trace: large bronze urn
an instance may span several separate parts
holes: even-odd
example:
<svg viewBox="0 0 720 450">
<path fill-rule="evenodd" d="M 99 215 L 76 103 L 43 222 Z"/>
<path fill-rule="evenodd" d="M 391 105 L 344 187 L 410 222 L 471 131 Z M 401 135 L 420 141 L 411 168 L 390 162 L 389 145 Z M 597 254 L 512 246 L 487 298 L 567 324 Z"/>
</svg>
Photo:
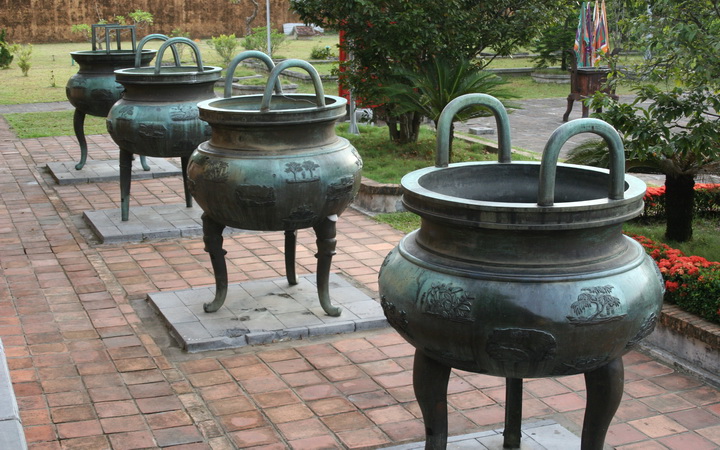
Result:
<svg viewBox="0 0 720 450">
<path fill-rule="evenodd" d="M 426 448 L 445 448 L 447 437 L 446 390 L 451 368 L 507 378 L 505 447 L 516 448 L 520 442 L 522 379 L 584 373 L 587 385 L 587 405 L 582 437 L 582 449 L 601 449 L 610 422 L 620 402 L 623 390 L 623 368 L 621 356 L 652 331 L 661 307 L 664 286 L 657 267 L 638 243 L 622 234 L 622 223 L 642 213 L 645 185 L 639 178 L 624 174 L 624 150 L 617 132 L 606 123 L 592 118 L 569 122 L 557 129 L 546 145 L 541 162 L 511 162 L 508 120 L 502 104 L 491 96 L 473 94 L 453 100 L 442 113 L 438 129 L 438 156 L 436 166 L 412 172 L 401 179 L 404 206 L 421 217 L 421 228 L 407 235 L 385 260 L 378 277 L 382 306 L 389 323 L 416 348 L 413 386 L 423 414 L 427 433 Z M 455 114 L 470 105 L 484 105 L 492 110 L 498 122 L 500 141 L 499 161 L 448 164 L 449 131 Z M 610 146 L 611 170 L 557 163 L 559 151 L 568 138 L 583 132 L 599 134 Z"/>
<path fill-rule="evenodd" d="M 320 303 L 326 313 L 337 317 L 342 311 L 331 304 L 328 289 L 330 264 L 335 251 L 335 222 L 359 190 L 362 163 L 359 155 L 346 139 L 335 136 L 335 122 L 345 115 L 346 99 L 325 95 L 319 76 L 313 67 L 305 61 L 287 59 L 271 70 L 264 95 L 250 95 L 203 101 L 199 105 L 200 117 L 212 126 L 211 140 L 200 144 L 189 160 L 188 174 L 192 195 L 203 210 L 204 240 L 212 262 L 217 286 L 215 300 L 204 305 L 207 312 L 214 312 L 223 305 L 227 291 L 227 272 L 224 256 L 222 232 L 225 226 L 253 230 L 285 232 L 285 251 L 286 275 L 290 284 L 296 284 L 294 262 L 297 230 L 312 227 L 316 233 L 318 250 L 317 280 Z M 280 73 L 288 67 L 298 67 L 308 71 L 313 78 L 315 94 L 281 94 L 278 80 Z M 249 56 L 262 58 L 271 68 L 273 62 L 255 53 L 238 55 L 238 60 Z"/>
<path fill-rule="evenodd" d="M 87 143 L 84 130 L 85 115 L 106 117 L 114 103 L 119 100 L 124 89 L 115 79 L 115 70 L 133 67 L 138 56 L 137 66 L 149 64 L 156 54 L 155 50 L 136 51 L 136 40 L 135 27 L 131 25 L 92 25 L 92 50 L 71 52 L 71 58 L 80 65 L 78 72 L 69 79 L 66 86 L 66 94 L 69 101 L 75 108 L 73 120 L 74 129 L 81 151 L 81 158 L 75 167 L 78 171 L 83 168 L 87 159 Z M 131 49 L 121 49 L 121 33 L 124 29 L 131 33 Z M 101 49 L 97 41 L 97 32 L 102 29 L 105 33 L 105 49 Z M 111 50 L 111 32 L 116 33 L 113 42 L 116 48 Z M 144 168 L 149 171 L 149 166 Z"/>
<path fill-rule="evenodd" d="M 190 155 L 199 144 L 210 136 L 210 126 L 198 116 L 197 102 L 215 97 L 214 84 L 220 77 L 221 67 L 204 66 L 197 44 L 186 38 L 179 37 L 166 40 L 159 49 L 154 67 L 139 67 L 116 70 L 116 80 L 126 88 L 121 99 L 112 106 L 107 118 L 107 125 L 110 135 L 120 148 L 121 215 L 123 221 L 128 221 L 131 178 L 131 166 L 133 154 L 154 157 L 180 157 L 184 182 L 186 205 L 192 207 L 192 199 L 187 187 L 187 165 Z M 176 60 L 175 66 L 162 66 L 162 57 L 166 49 L 177 44 L 189 45 L 195 54 L 196 66 L 183 66 Z"/>
</svg>

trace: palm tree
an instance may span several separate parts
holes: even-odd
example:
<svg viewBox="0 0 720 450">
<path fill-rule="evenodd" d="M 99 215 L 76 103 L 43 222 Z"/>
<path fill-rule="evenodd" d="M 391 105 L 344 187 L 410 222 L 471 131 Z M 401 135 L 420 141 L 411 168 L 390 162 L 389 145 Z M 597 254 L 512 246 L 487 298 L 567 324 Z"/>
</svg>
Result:
<svg viewBox="0 0 720 450">
<path fill-rule="evenodd" d="M 505 100 L 517 97 L 501 87 L 507 83 L 496 75 L 483 70 L 471 60 L 456 61 L 441 57 L 437 57 L 430 60 L 420 66 L 416 71 L 402 66 L 395 71 L 396 82 L 382 88 L 382 92 L 387 96 L 388 102 L 393 105 L 395 114 L 414 112 L 424 115 L 433 121 L 436 127 L 441 113 L 447 104 L 454 99 L 465 94 L 482 93 L 495 96 L 508 108 L 517 107 Z M 481 106 L 470 106 L 456 115 L 456 119 L 462 121 L 489 114 L 488 110 Z"/>
</svg>

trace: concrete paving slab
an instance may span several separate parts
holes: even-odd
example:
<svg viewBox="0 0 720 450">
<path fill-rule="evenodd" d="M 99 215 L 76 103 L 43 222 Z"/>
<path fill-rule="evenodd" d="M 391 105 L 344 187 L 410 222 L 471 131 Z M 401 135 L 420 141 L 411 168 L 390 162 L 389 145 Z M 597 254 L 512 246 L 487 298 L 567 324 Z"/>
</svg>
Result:
<svg viewBox="0 0 720 450">
<path fill-rule="evenodd" d="M 544 420 L 522 425 L 521 449 L 526 450 L 563 450 L 571 448 L 580 448 L 580 438 L 552 420 Z M 503 449 L 503 429 L 493 430 L 449 437 L 447 448 L 456 450 L 463 449 L 474 449 L 497 450 Z M 387 450 L 413 450 L 424 449 L 424 441 L 385 448 Z"/>
<path fill-rule="evenodd" d="M 328 317 L 319 305 L 315 284 L 317 275 L 309 274 L 298 277 L 298 285 L 290 286 L 284 278 L 258 280 L 230 285 L 226 302 L 216 313 L 205 313 L 201 305 L 214 299 L 214 287 L 209 286 L 179 291 L 150 293 L 147 297 L 149 303 L 162 318 L 173 336 L 186 351 L 191 352 L 232 348 L 284 340 L 300 339 L 309 336 L 344 333 L 388 327 L 380 304 L 340 275 L 332 273 L 330 277 L 330 296 L 333 304 L 340 305 L 340 296 L 352 295 L 355 299 L 365 298 L 348 304 L 361 310 L 362 315 L 344 307 L 340 317 Z M 309 289 L 313 289 L 315 300 L 313 306 L 306 306 L 294 299 L 295 289 L 304 297 Z M 332 286 L 339 286 L 338 292 L 333 291 Z"/>
<path fill-rule="evenodd" d="M 50 162 L 46 166 L 54 180 L 60 185 L 119 181 L 119 164 L 117 160 L 88 160 L 82 170 L 75 170 L 76 161 Z M 151 158 L 146 159 L 151 170 L 146 171 L 141 167 L 139 157 L 133 162 L 132 171 L 132 179 L 137 180 L 175 176 L 182 176 L 181 169 L 171 162 L 164 158 Z"/>
<path fill-rule="evenodd" d="M 15 449 L 22 450 L 27 449 L 27 446 L 19 411 L 11 380 L 9 369 L 2 340 L 0 340 L 0 449 Z"/>
<path fill-rule="evenodd" d="M 120 208 L 83 212 L 83 218 L 90 227 L 101 243 L 110 244 L 129 242 L 139 242 L 144 240 L 183 237 L 193 237 L 202 235 L 202 209 L 196 205 L 188 209 L 184 204 L 153 206 L 149 207 L 135 206 L 130 206 L 128 221 L 122 222 L 121 217 L 121 212 Z M 250 233 L 255 232 L 226 227 L 223 234 Z M 165 219 L 168 217 L 174 217 L 172 221 Z"/>
</svg>

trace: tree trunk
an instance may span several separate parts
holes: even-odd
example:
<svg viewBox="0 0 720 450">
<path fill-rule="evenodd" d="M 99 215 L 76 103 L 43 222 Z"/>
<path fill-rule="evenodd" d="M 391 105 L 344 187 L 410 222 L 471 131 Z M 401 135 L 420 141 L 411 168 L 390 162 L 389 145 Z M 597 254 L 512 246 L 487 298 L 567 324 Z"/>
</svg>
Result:
<svg viewBox="0 0 720 450">
<path fill-rule="evenodd" d="M 257 0 L 250 0 L 253 5 L 253 11 L 250 16 L 246 17 L 245 21 L 246 23 L 245 32 L 245 36 L 248 36 L 252 34 L 252 23 L 255 19 L 257 17 L 259 6 Z"/>
<path fill-rule="evenodd" d="M 678 175 L 666 175 L 665 183 L 666 187 L 665 199 L 666 219 L 666 230 L 665 237 L 670 240 L 680 242 L 691 241 L 693 232 L 692 228 L 692 224 L 694 209 L 694 186 L 695 182 L 694 175 L 684 174 Z"/>
<path fill-rule="evenodd" d="M 388 114 L 386 120 L 391 140 L 397 144 L 403 144 L 417 141 L 419 134 L 419 128 L 422 115 L 414 112 L 410 112 L 397 116 L 392 116 Z"/>
</svg>

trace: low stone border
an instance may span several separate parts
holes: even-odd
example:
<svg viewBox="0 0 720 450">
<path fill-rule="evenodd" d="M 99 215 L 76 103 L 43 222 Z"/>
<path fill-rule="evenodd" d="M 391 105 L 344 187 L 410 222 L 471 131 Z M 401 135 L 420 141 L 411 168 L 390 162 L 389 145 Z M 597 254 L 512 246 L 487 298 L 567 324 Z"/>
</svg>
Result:
<svg viewBox="0 0 720 450">
<path fill-rule="evenodd" d="M 2 341 L 0 338 L 0 449 L 12 449 L 22 450 L 27 449 L 25 437 L 17 403 L 10 377 Z"/>
<path fill-rule="evenodd" d="M 404 211 L 404 207 L 401 202 L 402 190 L 399 184 L 389 184 L 379 183 L 373 180 L 363 177 L 359 191 L 353 203 L 363 211 L 371 213 L 387 213 Z"/>
<path fill-rule="evenodd" d="M 642 342 L 641 346 L 655 356 L 676 367 L 689 372 L 714 385 L 720 386 L 720 326 L 707 321 L 693 314 L 683 311 L 675 305 L 665 303 L 663 307 L 655 331 Z"/>
</svg>

